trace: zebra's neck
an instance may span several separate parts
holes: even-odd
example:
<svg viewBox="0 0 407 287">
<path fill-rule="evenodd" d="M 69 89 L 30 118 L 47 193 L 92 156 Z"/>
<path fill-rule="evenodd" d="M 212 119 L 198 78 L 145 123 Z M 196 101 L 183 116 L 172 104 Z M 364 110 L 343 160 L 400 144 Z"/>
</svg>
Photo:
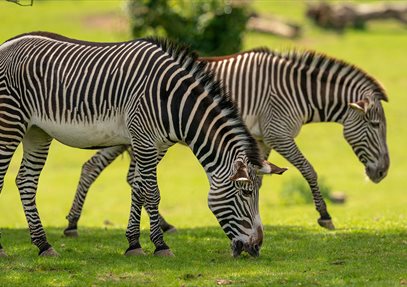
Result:
<svg viewBox="0 0 407 287">
<path fill-rule="evenodd" d="M 187 69 L 186 74 L 181 73 L 176 76 L 169 76 L 164 85 L 169 96 L 160 98 L 161 105 L 165 110 L 168 120 L 168 133 L 171 141 L 182 141 L 189 146 L 208 174 L 216 169 L 244 155 L 250 164 L 260 166 L 260 153 L 255 140 L 249 133 L 240 116 L 237 108 L 227 94 L 223 86 L 216 80 L 212 74 L 205 71 L 205 65 L 201 63 L 186 61 L 187 66 L 191 63 L 191 67 Z M 180 62 L 180 65 L 185 66 L 185 60 Z M 230 164 L 227 169 L 230 171 Z"/>
<path fill-rule="evenodd" d="M 197 96 L 190 96 L 191 99 L 181 102 L 181 109 L 184 110 L 184 114 L 180 119 L 180 132 L 182 139 L 191 149 L 207 173 L 211 174 L 217 169 L 227 166 L 224 170 L 230 172 L 230 167 L 232 162 L 237 159 L 246 156 L 251 163 L 255 165 L 260 165 L 259 158 L 259 152 L 255 141 L 251 136 L 243 124 L 234 107 L 224 98 L 212 98 L 205 92 Z"/>
</svg>

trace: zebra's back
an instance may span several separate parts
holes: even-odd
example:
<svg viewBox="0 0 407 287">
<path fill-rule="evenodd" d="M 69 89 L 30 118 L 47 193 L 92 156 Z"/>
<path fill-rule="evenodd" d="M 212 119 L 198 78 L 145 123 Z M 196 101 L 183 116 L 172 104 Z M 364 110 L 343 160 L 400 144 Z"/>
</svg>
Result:
<svg viewBox="0 0 407 287">
<path fill-rule="evenodd" d="M 8 83 L 12 88 L 10 97 L 19 102 L 18 107 L 23 113 L 29 126 L 34 125 L 39 127 L 53 137 L 68 145 L 82 148 L 123 144 L 129 144 L 130 138 L 127 131 L 124 127 L 130 110 L 136 110 L 140 97 L 145 94 L 146 85 L 156 68 L 157 59 L 166 57 L 161 49 L 146 40 L 117 43 L 97 43 L 74 40 L 50 33 L 41 32 L 22 35 L 9 40 L 0 47 L 0 59 L 6 74 L 14 74 L 14 82 Z"/>
</svg>

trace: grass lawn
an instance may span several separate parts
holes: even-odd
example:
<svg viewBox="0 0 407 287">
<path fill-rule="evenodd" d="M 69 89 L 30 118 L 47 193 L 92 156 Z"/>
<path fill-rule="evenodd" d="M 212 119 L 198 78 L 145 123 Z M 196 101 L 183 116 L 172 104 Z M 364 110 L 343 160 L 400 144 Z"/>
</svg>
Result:
<svg viewBox="0 0 407 287">
<path fill-rule="evenodd" d="M 341 126 L 334 124 L 314 124 L 305 126 L 298 138 L 298 144 L 325 182 L 335 191 L 344 191 L 348 197 L 345 205 L 328 205 L 337 230 L 332 232 L 320 229 L 316 224 L 317 214 L 312 205 L 283 205 L 280 196 L 282 185 L 294 180 L 302 180 L 298 171 L 275 153 L 269 158 L 272 162 L 290 168 L 285 175 L 266 178 L 261 192 L 260 209 L 265 231 L 265 240 L 260 257 L 255 259 L 244 256 L 234 260 L 230 255 L 229 242 L 206 204 L 208 185 L 204 172 L 188 148 L 176 145 L 170 150 L 158 167 L 159 183 L 162 192 L 161 211 L 180 232 L 165 236 L 175 254 L 176 258 L 156 258 L 152 256 L 153 246 L 149 241 L 147 215 L 143 214 L 141 243 L 149 255 L 142 258 L 127 258 L 122 255 L 127 246 L 124 234 L 130 208 L 130 192 L 125 180 L 129 160 L 127 155 L 116 160 L 101 176 L 90 191 L 80 223 L 80 238 L 63 238 L 62 233 L 79 176 L 81 164 L 94 152 L 73 149 L 54 142 L 40 180 L 37 205 L 51 243 L 62 256 L 58 258 L 39 258 L 35 247 L 31 244 L 18 192 L 14 183 L 21 158 L 21 148 L 16 154 L 9 169 L 0 198 L 0 226 L 2 234 L 1 242 L 10 257 L 0 259 L 0 286 L 113 286 L 211 286 L 220 285 L 243 286 L 407 286 L 407 199 L 405 188 L 407 181 L 407 115 L 405 111 L 407 84 L 407 30 L 395 22 L 372 23 L 366 31 L 348 31 L 343 35 L 322 31 L 312 26 L 304 17 L 305 3 L 294 1 L 253 1 L 254 7 L 263 13 L 277 13 L 303 24 L 303 36 L 297 40 L 285 40 L 259 33 L 248 32 L 245 39 L 245 49 L 262 46 L 279 49 L 292 47 L 313 49 L 358 65 L 381 82 L 387 91 L 390 101 L 384 104 L 388 125 L 388 141 L 391 165 L 387 178 L 377 185 L 365 181 L 363 167 L 343 138 Z M 123 1 L 38 1 L 31 7 L 20 7 L 10 2 L 0 1 L 0 42 L 21 33 L 38 30 L 54 31 L 75 38 L 98 41 L 122 41 L 130 38 L 123 15 Z"/>
</svg>

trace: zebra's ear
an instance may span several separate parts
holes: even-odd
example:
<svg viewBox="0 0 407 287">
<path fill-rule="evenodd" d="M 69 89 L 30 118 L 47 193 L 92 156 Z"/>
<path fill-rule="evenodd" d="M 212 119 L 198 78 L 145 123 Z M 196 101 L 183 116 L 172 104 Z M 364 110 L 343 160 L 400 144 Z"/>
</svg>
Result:
<svg viewBox="0 0 407 287">
<path fill-rule="evenodd" d="M 356 102 L 350 103 L 349 102 L 349 107 L 355 110 L 365 113 L 368 111 L 371 105 L 371 101 L 367 98 L 365 98 Z"/>
<path fill-rule="evenodd" d="M 233 175 L 230 178 L 231 181 L 238 181 L 247 182 L 251 182 L 248 172 L 246 164 L 245 164 L 240 160 L 236 160 L 234 164 L 234 167 L 235 171 Z"/>
<path fill-rule="evenodd" d="M 288 168 L 281 168 L 265 160 L 264 160 L 262 164 L 262 167 L 258 170 L 258 174 L 262 175 L 267 174 L 278 174 L 280 175 L 284 173 L 287 169 Z"/>
</svg>

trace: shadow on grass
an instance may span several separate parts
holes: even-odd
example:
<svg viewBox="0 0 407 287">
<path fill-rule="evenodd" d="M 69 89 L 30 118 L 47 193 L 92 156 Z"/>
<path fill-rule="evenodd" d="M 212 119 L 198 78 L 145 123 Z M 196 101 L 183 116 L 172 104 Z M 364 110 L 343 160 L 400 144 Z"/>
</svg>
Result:
<svg viewBox="0 0 407 287">
<path fill-rule="evenodd" d="M 116 285 L 139 284 L 161 286 L 165 285 L 206 286 L 219 284 L 254 285 L 295 285 L 299 282 L 308 285 L 346 285 L 375 283 L 396 286 L 406 277 L 405 272 L 407 264 L 407 230 L 382 230 L 362 229 L 342 230 L 331 232 L 323 230 L 291 226 L 265 226 L 265 241 L 259 258 L 251 258 L 246 255 L 236 259 L 231 257 L 229 241 L 219 227 L 180 229 L 177 233 L 165 235 L 166 242 L 177 256 L 173 258 L 159 258 L 151 255 L 154 247 L 148 238 L 148 230 L 141 233 L 141 244 L 148 255 L 144 257 L 129 258 L 122 255 L 127 246 L 124 229 L 81 228 L 79 238 L 67 238 L 62 235 L 63 228 L 46 228 L 49 240 L 60 254 L 60 258 L 39 258 L 35 247 L 30 244 L 28 231 L 24 229 L 2 229 L 2 243 L 9 256 L 5 258 L 0 258 L 0 282 L 6 286 L 18 283 L 19 285 L 42 284 L 60 286 L 83 285 Z"/>
</svg>

